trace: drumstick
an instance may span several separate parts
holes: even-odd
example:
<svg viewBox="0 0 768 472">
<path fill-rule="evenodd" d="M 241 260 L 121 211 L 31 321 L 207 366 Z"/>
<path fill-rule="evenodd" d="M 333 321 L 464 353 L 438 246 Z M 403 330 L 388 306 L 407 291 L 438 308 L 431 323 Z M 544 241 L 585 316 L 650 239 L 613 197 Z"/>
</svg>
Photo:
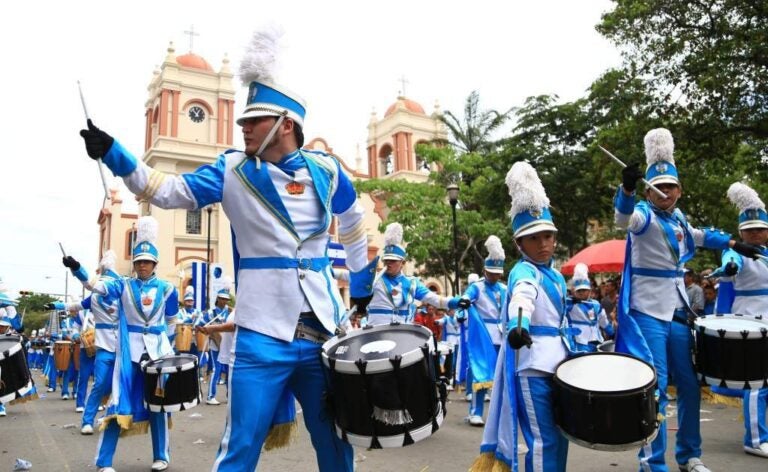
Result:
<svg viewBox="0 0 768 472">
<path fill-rule="evenodd" d="M 623 168 L 627 167 L 627 165 L 609 151 L 602 146 L 598 145 L 599 148 L 607 155 L 617 163 Z M 642 178 L 641 181 L 659 195 L 662 199 L 666 199 L 668 197 L 664 193 L 644 178 Z"/>
<path fill-rule="evenodd" d="M 65 251 L 61 242 L 58 242 L 60 249 L 62 253 L 63 257 L 67 257 L 67 255 Z"/>
<path fill-rule="evenodd" d="M 104 190 L 105 200 L 110 200 L 110 195 L 109 190 L 107 185 L 101 158 L 97 158 L 96 161 L 99 171 Z M 81 85 L 79 79 L 77 82 L 81 101 L 83 109 L 86 119 L 86 121 L 90 120 L 83 93 Z"/>
</svg>

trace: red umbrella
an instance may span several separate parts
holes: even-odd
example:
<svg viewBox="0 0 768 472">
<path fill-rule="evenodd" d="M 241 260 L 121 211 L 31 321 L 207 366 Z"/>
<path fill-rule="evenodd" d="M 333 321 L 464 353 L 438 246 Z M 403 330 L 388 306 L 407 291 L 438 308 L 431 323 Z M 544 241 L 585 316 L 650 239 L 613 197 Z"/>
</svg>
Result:
<svg viewBox="0 0 768 472">
<path fill-rule="evenodd" d="M 622 272 L 624 263 L 626 244 L 626 240 L 609 240 L 592 245 L 584 249 L 578 253 L 569 260 L 561 267 L 560 272 L 565 275 L 572 275 L 576 264 L 583 263 L 588 266 L 590 273 L 601 272 Z"/>
</svg>

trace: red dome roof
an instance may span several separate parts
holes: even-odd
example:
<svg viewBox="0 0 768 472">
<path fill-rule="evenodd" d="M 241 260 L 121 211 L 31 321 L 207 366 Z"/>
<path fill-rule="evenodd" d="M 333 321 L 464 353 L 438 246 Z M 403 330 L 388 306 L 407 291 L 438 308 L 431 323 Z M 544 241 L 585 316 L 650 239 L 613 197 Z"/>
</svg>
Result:
<svg viewBox="0 0 768 472">
<path fill-rule="evenodd" d="M 401 106 L 405 109 L 413 113 L 425 115 L 425 111 L 421 105 L 414 101 L 404 97 L 398 97 L 398 101 L 394 103 L 389 107 L 385 113 L 385 117 L 390 115 L 393 113 Z"/>
<path fill-rule="evenodd" d="M 193 68 L 209 71 L 213 72 L 213 69 L 207 61 L 202 57 L 190 52 L 181 56 L 177 56 L 176 60 L 178 64 L 184 67 Z"/>
</svg>

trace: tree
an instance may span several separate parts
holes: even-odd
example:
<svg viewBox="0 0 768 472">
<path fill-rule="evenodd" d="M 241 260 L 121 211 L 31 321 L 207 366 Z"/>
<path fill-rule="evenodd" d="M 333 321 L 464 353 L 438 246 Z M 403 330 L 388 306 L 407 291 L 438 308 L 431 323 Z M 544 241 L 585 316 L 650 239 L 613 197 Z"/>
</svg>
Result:
<svg viewBox="0 0 768 472">
<path fill-rule="evenodd" d="M 46 311 L 45 305 L 52 302 L 57 301 L 57 299 L 47 294 L 33 293 L 24 294 L 19 298 L 17 310 L 20 313 L 25 310 L 37 312 Z"/>
<path fill-rule="evenodd" d="M 446 111 L 440 116 L 440 120 L 447 126 L 451 135 L 450 143 L 458 151 L 465 154 L 490 152 L 495 146 L 493 135 L 509 118 L 511 110 L 502 113 L 495 110 L 481 110 L 479 104 L 480 99 L 478 91 L 474 91 L 466 98 L 463 119 L 458 118 L 451 111 Z"/>
</svg>

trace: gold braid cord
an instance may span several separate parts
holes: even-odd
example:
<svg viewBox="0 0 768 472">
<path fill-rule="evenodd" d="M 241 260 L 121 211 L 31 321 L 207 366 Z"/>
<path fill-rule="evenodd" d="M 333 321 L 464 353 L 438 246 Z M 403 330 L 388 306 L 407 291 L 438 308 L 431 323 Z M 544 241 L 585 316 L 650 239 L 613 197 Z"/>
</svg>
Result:
<svg viewBox="0 0 768 472">
<path fill-rule="evenodd" d="M 157 171 L 153 169 L 150 173 L 148 179 L 147 184 L 141 194 L 137 195 L 137 199 L 141 201 L 146 201 L 150 200 L 155 194 L 163 182 L 167 177 L 167 175 L 161 172 Z"/>
<path fill-rule="evenodd" d="M 362 239 L 366 234 L 365 227 L 362 219 L 360 222 L 347 232 L 339 234 L 339 241 L 343 244 L 348 244 L 356 242 Z"/>
</svg>

